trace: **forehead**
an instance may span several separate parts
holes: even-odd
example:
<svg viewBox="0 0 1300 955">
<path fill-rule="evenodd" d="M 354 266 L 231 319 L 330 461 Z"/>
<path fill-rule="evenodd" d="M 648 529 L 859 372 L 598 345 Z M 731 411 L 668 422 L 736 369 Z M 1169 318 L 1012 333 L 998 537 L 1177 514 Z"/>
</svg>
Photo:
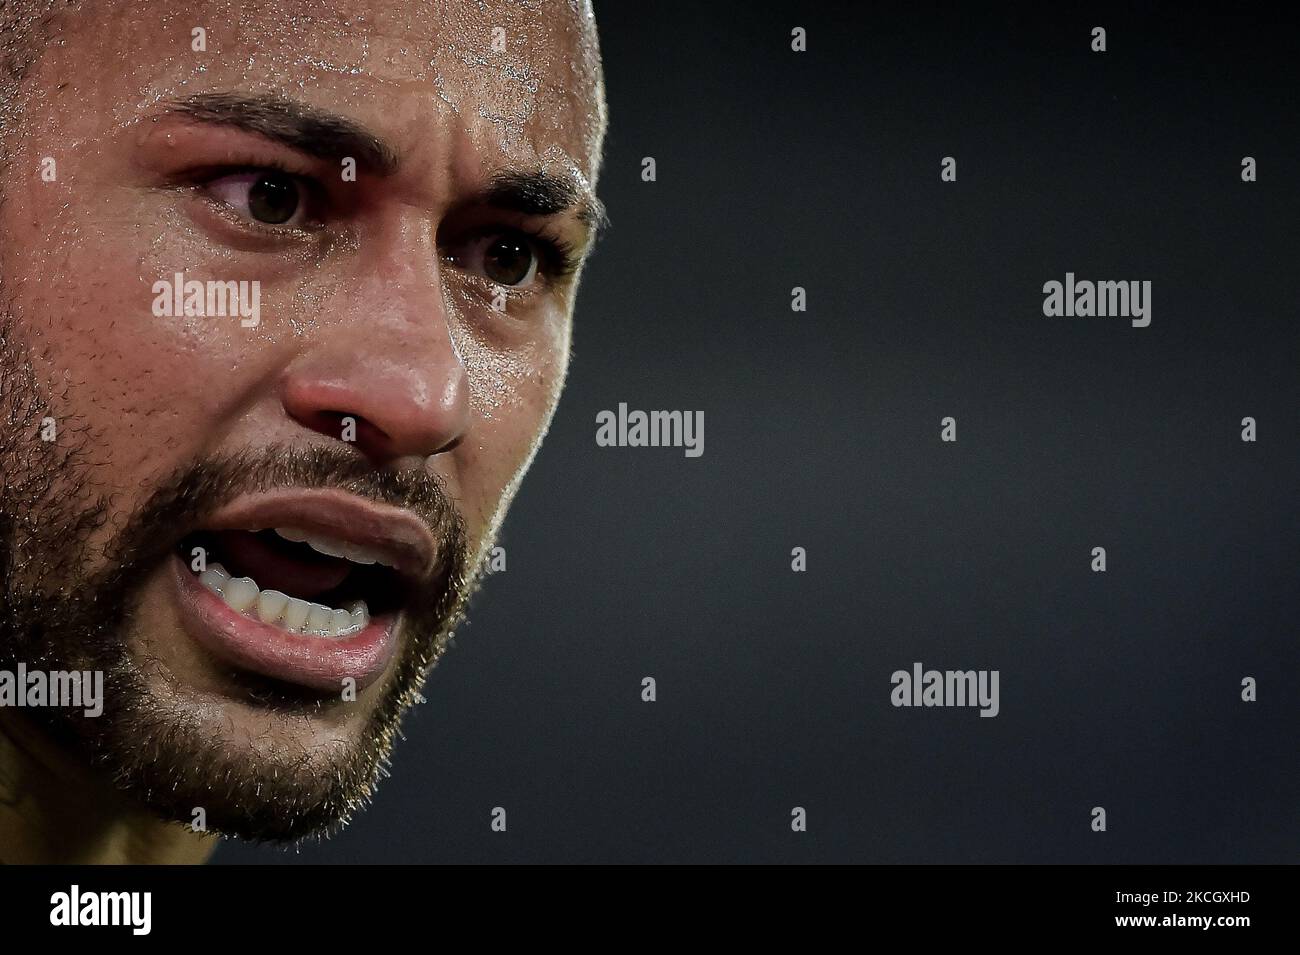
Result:
<svg viewBox="0 0 1300 955">
<path fill-rule="evenodd" d="M 71 85 L 81 109 L 126 124 L 160 102 L 207 91 L 273 92 L 350 115 L 384 132 L 399 148 L 416 146 L 421 139 L 452 128 L 469 139 L 483 164 L 559 162 L 594 180 L 604 122 L 598 43 L 589 3 L 576 0 L 537 0 L 533 2 L 474 2 L 470 0 L 296 0 L 292 3 L 238 0 L 89 0 L 61 18 L 32 78 L 66 93 Z"/>
</svg>

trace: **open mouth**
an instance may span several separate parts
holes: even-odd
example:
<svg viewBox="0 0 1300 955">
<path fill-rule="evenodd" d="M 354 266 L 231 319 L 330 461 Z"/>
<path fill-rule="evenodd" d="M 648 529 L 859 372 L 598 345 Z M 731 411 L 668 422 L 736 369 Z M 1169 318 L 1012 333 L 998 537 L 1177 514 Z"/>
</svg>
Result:
<svg viewBox="0 0 1300 955">
<path fill-rule="evenodd" d="M 381 552 L 336 538 L 291 526 L 256 530 L 197 531 L 180 543 L 180 556 L 188 561 L 199 547 L 205 555 L 206 569 L 197 575 L 199 581 L 236 612 L 292 633 L 335 639 L 348 637 L 363 631 L 372 619 L 398 611 L 405 602 L 409 586 Z"/>
<path fill-rule="evenodd" d="M 244 497 L 180 539 L 175 549 L 174 568 L 183 625 L 192 638 L 222 662 L 248 672 L 332 693 L 350 678 L 360 687 L 378 680 L 396 653 L 398 623 L 408 608 L 426 606 L 448 571 L 431 527 L 407 510 L 374 504 L 343 491 L 299 489 Z M 203 570 L 194 571 L 196 548 L 202 548 Z"/>
</svg>

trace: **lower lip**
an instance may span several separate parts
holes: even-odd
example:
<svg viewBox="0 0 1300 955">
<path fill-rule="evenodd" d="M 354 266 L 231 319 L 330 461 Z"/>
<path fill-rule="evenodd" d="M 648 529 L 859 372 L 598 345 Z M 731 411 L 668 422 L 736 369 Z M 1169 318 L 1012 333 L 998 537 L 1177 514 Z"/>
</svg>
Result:
<svg viewBox="0 0 1300 955">
<path fill-rule="evenodd" d="M 395 647 L 395 614 L 375 618 L 359 633 L 340 639 L 295 634 L 237 612 L 199 581 L 178 556 L 171 560 L 177 581 L 184 627 L 197 643 L 226 663 L 265 676 L 326 692 L 342 692 L 348 679 L 354 680 L 359 689 L 378 679 L 393 658 Z"/>
</svg>

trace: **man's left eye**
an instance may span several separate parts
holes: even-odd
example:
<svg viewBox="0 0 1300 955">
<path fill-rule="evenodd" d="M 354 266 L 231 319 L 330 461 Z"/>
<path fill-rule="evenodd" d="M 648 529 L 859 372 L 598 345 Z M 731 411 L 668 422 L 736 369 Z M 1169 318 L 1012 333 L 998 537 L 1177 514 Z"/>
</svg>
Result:
<svg viewBox="0 0 1300 955">
<path fill-rule="evenodd" d="M 499 285 L 517 288 L 529 287 L 536 281 L 541 257 L 535 241 L 524 233 L 511 230 L 480 235 L 453 252 L 451 258 L 461 267 Z"/>
<path fill-rule="evenodd" d="M 276 170 L 255 170 L 222 176 L 207 183 L 205 188 L 213 197 L 233 209 L 237 214 L 260 224 L 301 229 L 306 223 L 307 213 L 304 189 L 296 176 Z"/>
</svg>

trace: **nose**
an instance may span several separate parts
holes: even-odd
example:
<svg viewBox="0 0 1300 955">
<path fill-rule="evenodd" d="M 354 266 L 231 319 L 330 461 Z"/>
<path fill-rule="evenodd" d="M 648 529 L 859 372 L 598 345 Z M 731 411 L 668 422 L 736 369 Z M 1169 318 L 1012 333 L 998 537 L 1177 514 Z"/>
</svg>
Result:
<svg viewBox="0 0 1300 955">
<path fill-rule="evenodd" d="M 280 400 L 287 415 L 303 427 L 353 445 L 378 464 L 406 457 L 426 458 L 453 449 L 463 439 L 470 420 L 468 373 L 453 338 L 451 316 L 442 291 L 437 261 L 420 276 L 410 263 L 429 260 L 420 255 L 397 265 L 392 259 L 326 301 L 321 325 L 305 334 L 316 340 L 288 366 L 281 381 Z M 393 256 L 409 255 L 413 250 L 392 249 Z"/>
<path fill-rule="evenodd" d="M 407 456 L 427 457 L 453 449 L 463 437 L 468 419 L 463 367 L 439 379 L 435 376 L 400 362 L 375 359 L 333 371 L 315 369 L 298 373 L 289 378 L 282 392 L 282 402 L 288 414 L 302 426 L 344 442 L 352 443 L 370 458 L 383 462 Z"/>
</svg>

